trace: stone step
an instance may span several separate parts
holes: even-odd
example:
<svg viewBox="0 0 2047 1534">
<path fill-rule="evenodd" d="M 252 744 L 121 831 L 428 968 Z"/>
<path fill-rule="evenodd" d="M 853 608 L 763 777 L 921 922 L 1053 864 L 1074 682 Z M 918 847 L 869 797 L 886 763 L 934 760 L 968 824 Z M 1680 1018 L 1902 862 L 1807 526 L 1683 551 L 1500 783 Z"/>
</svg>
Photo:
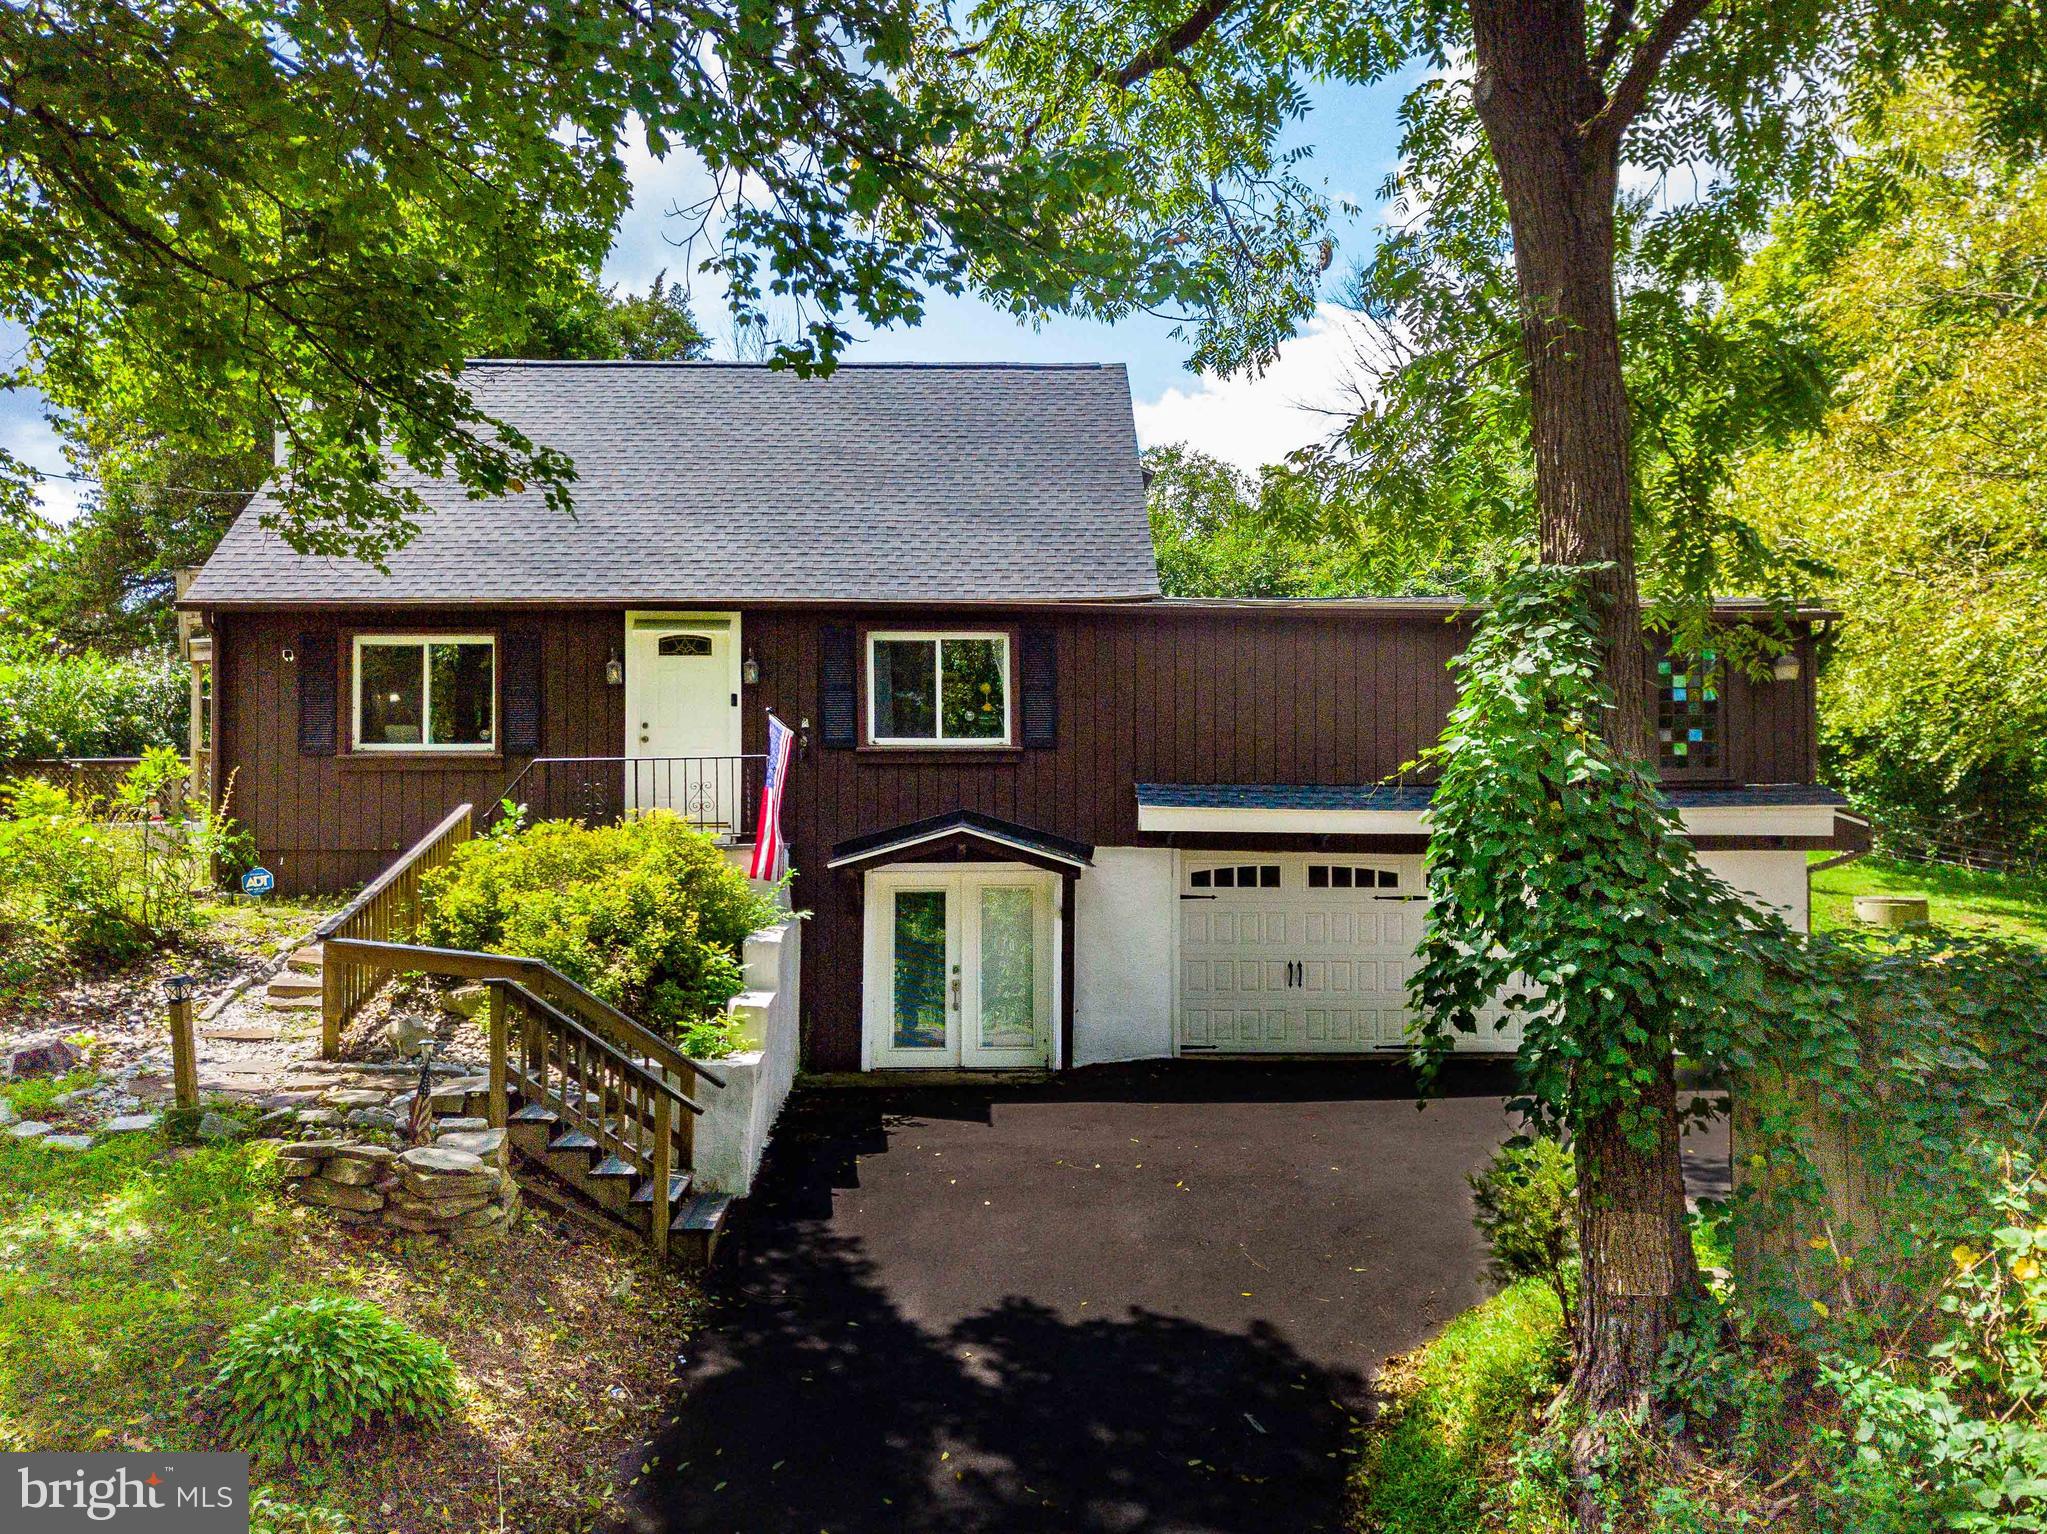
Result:
<svg viewBox="0 0 2047 1534">
<path fill-rule="evenodd" d="M 315 943 L 300 948 L 291 953 L 287 959 L 287 968 L 303 973 L 319 974 L 323 967 L 323 945 Z"/>
<path fill-rule="evenodd" d="M 270 979 L 266 989 L 270 997 L 290 997 L 317 996 L 321 994 L 323 981 L 320 975 L 287 970 Z"/>
<path fill-rule="evenodd" d="M 317 994 L 297 996 L 266 995 L 264 1005 L 268 1010 L 291 1012 L 320 1012 L 323 1007 L 323 998 Z"/>
</svg>

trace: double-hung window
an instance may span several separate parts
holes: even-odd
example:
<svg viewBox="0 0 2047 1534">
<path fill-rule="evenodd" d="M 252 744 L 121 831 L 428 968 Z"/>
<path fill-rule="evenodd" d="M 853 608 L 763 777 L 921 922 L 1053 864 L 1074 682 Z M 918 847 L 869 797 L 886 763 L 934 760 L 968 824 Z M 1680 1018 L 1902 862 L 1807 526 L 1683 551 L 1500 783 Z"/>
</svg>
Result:
<svg viewBox="0 0 2047 1534">
<path fill-rule="evenodd" d="M 869 742 L 878 745 L 1001 746 L 1012 741 L 1010 694 L 1010 640 L 1000 632 L 879 632 L 868 635 Z"/>
<path fill-rule="evenodd" d="M 393 636 L 357 636 L 354 646 L 355 745 L 362 751 L 491 751 L 496 743 L 496 689 L 494 640 L 486 635 Z"/>
</svg>

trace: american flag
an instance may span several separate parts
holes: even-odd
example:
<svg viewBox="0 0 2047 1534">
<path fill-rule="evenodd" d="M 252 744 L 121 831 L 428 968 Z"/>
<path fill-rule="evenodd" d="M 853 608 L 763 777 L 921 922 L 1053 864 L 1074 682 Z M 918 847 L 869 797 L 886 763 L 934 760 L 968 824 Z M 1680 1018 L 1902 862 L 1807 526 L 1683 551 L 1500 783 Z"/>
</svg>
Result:
<svg viewBox="0 0 2047 1534">
<path fill-rule="evenodd" d="M 787 851 L 779 823 L 780 809 L 794 747 L 794 733 L 772 713 L 768 716 L 767 766 L 760 802 L 753 859 L 749 872 L 751 879 L 778 880 L 787 870 Z"/>
</svg>

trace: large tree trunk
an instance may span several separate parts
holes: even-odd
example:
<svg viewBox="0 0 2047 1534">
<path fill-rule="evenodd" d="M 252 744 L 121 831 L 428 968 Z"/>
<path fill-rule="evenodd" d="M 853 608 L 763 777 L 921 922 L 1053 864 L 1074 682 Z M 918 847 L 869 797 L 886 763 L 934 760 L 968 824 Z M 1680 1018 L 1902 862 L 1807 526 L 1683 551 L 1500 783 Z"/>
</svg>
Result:
<svg viewBox="0 0 2047 1534">
<path fill-rule="evenodd" d="M 1608 734 L 1620 749 L 1644 758 L 1651 750 L 1648 690 L 1634 557 L 1629 413 L 1618 342 L 1614 263 L 1617 154 L 1604 137 L 1584 131 L 1605 100 L 1586 66 L 1585 10 L 1570 0 L 1471 0 L 1476 42 L 1478 110 L 1502 181 L 1512 229 L 1531 388 L 1540 556 L 1547 563 L 1611 565 L 1599 578 L 1606 667 L 1616 705 Z M 1583 1292 L 1572 1390 L 1589 1411 L 1631 1410 L 1645 1401 L 1653 1368 L 1680 1309 L 1701 1284 L 1686 1231 L 1673 1062 L 1667 1029 L 1654 1028 L 1642 1060 L 1654 1083 L 1635 1113 L 1632 1137 L 1617 1113 L 1597 1116 L 1577 1133 Z M 1582 1459 L 1597 1455 L 1597 1436 L 1580 1446 Z"/>
</svg>

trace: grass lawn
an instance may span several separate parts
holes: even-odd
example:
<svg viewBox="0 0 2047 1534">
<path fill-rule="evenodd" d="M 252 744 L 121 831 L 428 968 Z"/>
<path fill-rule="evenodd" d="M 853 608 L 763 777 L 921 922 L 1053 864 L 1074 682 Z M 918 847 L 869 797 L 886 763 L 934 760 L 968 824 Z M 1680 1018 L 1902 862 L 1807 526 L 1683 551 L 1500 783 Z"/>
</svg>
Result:
<svg viewBox="0 0 2047 1534">
<path fill-rule="evenodd" d="M 1816 931 L 1856 926 L 1851 902 L 1858 893 L 1926 896 L 1934 926 L 1985 931 L 2047 947 L 2047 881 L 1871 857 L 1812 874 L 1812 923 Z"/>
<path fill-rule="evenodd" d="M 299 1464 L 257 1463 L 255 1481 L 294 1503 L 330 1507 L 362 1534 L 481 1530 L 566 1531 L 590 1527 L 610 1501 L 618 1471 L 650 1433 L 697 1303 L 694 1289 L 627 1248 L 569 1233 L 528 1212 L 502 1241 L 456 1251 L 436 1244 L 402 1252 L 390 1235 L 344 1227 L 287 1199 L 264 1144 L 182 1149 L 142 1134 L 79 1153 L 0 1138 L 0 1449 L 179 1451 L 222 1447 L 209 1394 L 217 1349 L 231 1326 L 276 1304 L 331 1292 L 366 1298 L 447 1347 L 459 1368 L 462 1402 L 456 1416 L 431 1431 L 372 1426 L 323 1457 Z M 8 1085 L 24 1111 L 49 1088 Z"/>
<path fill-rule="evenodd" d="M 1568 1352 L 1557 1301 L 1541 1280 L 1520 1282 L 1458 1317 L 1433 1342 L 1392 1362 L 1377 1383 L 1389 1399 L 1381 1417 L 1368 1428 L 1352 1481 L 1353 1527 L 1365 1534 L 1451 1534 L 1494 1527 L 1501 1509 L 1492 1505 L 1508 1478 L 1506 1459 L 1562 1379 Z"/>
</svg>

